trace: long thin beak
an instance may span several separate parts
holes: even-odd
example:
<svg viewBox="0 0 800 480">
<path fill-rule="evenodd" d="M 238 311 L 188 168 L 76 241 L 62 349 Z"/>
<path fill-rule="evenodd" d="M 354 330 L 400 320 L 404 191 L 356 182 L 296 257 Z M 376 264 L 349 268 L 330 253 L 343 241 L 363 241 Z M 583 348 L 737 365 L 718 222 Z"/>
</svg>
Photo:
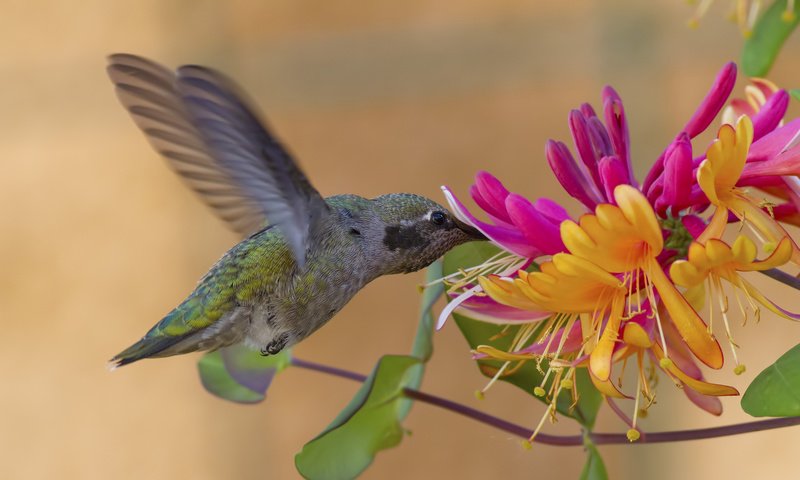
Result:
<svg viewBox="0 0 800 480">
<path fill-rule="evenodd" d="M 488 240 L 488 238 L 477 229 L 453 217 L 453 221 L 458 228 L 462 231 L 466 233 L 472 240 Z"/>
</svg>

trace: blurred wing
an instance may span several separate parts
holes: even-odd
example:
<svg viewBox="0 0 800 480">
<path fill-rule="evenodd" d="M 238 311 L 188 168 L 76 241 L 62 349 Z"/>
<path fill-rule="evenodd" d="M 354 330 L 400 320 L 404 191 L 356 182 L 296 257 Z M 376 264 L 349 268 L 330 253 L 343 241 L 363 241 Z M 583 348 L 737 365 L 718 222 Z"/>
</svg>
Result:
<svg viewBox="0 0 800 480">
<path fill-rule="evenodd" d="M 249 234 L 263 227 L 267 220 L 281 229 L 300 266 L 304 264 L 310 228 L 329 211 L 327 205 L 290 156 L 257 118 L 232 82 L 212 70 L 190 66 L 180 68 L 177 75 L 153 62 L 133 55 L 119 54 L 109 57 L 108 74 L 115 85 L 118 97 L 156 150 L 162 154 L 193 190 L 240 234 Z"/>
</svg>

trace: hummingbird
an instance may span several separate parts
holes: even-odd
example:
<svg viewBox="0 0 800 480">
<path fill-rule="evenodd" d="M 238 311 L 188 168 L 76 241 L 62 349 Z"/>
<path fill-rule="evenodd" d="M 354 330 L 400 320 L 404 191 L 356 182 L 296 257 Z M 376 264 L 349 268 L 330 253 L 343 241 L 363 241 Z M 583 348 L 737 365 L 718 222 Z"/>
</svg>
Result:
<svg viewBox="0 0 800 480">
<path fill-rule="evenodd" d="M 207 67 L 187 65 L 171 70 L 143 57 L 117 53 L 108 58 L 107 71 L 120 101 L 152 145 L 195 193 L 244 240 L 229 249 L 199 281 L 195 289 L 137 342 L 110 359 L 113 368 L 144 359 L 211 350 L 242 344 L 265 355 L 272 355 L 308 337 L 337 314 L 364 285 L 383 275 L 414 272 L 427 266 L 456 245 L 485 238 L 481 232 L 459 220 L 439 204 L 423 196 L 407 193 L 386 194 L 370 199 L 349 193 L 323 198 L 307 178 L 294 158 L 272 133 L 242 89 L 224 75 Z"/>
</svg>

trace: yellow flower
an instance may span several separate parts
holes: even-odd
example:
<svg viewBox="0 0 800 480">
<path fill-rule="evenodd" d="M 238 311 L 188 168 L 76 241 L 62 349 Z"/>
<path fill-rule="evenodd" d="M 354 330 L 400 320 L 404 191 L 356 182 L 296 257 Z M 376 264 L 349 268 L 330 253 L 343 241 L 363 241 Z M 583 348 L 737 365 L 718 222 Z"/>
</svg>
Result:
<svg viewBox="0 0 800 480">
<path fill-rule="evenodd" d="M 781 239 L 772 254 L 763 260 L 756 260 L 757 248 L 753 241 L 740 234 L 731 246 L 720 240 L 712 238 L 704 245 L 695 241 L 689 246 L 687 260 L 678 260 L 671 265 L 670 274 L 676 284 L 689 288 L 701 287 L 707 282 L 712 299 L 716 299 L 726 332 L 737 367 L 741 371 L 736 353 L 736 344 L 732 336 L 728 318 L 728 300 L 723 291 L 721 278 L 735 286 L 735 299 L 743 317 L 747 319 L 747 312 L 738 292 L 743 292 L 746 301 L 758 320 L 760 312 L 756 302 L 782 317 L 792 319 L 793 315 L 780 308 L 761 294 L 757 289 L 737 273 L 744 271 L 759 271 L 774 268 L 785 264 L 790 260 L 793 249 L 791 240 L 787 237 Z M 713 303 L 711 322 L 713 328 Z"/>
<path fill-rule="evenodd" d="M 568 220 L 561 224 L 562 239 L 570 252 L 574 255 L 591 262 L 609 273 L 623 275 L 622 282 L 628 292 L 629 312 L 636 310 L 629 304 L 647 298 L 651 305 L 657 305 L 657 296 L 665 307 L 682 337 L 695 356 L 711 368 L 722 368 L 723 358 L 720 346 L 700 317 L 667 277 L 656 259 L 663 249 L 663 236 L 654 212 L 644 195 L 632 186 L 623 184 L 615 187 L 614 194 L 617 205 L 603 204 L 598 206 L 594 215 L 589 214 L 581 217 L 579 224 Z M 662 345 L 666 347 L 661 320 L 655 310 Z"/>
<path fill-rule="evenodd" d="M 721 237 L 728 222 L 729 211 L 734 213 L 764 244 L 765 249 L 770 250 L 785 238 L 789 237 L 787 233 L 772 216 L 761 208 L 759 200 L 751 197 L 745 190 L 736 186 L 744 168 L 753 136 L 753 126 L 749 116 L 741 116 L 738 121 L 735 128 L 727 124 L 720 128 L 717 139 L 708 147 L 706 158 L 700 165 L 697 172 L 697 182 L 708 199 L 716 208 L 708 226 L 696 240 L 701 243 L 707 243 L 710 239 Z M 800 264 L 800 251 L 791 239 L 792 261 Z"/>
</svg>

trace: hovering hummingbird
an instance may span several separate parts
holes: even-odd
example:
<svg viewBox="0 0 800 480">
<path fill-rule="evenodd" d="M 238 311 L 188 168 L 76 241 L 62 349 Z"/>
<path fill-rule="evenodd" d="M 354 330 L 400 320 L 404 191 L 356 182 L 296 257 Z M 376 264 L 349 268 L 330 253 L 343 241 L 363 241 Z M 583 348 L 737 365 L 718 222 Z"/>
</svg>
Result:
<svg viewBox="0 0 800 480">
<path fill-rule="evenodd" d="M 485 238 L 479 231 L 455 218 L 442 206 L 422 196 L 404 193 L 384 195 L 371 199 L 349 194 L 323 198 L 262 121 L 241 90 L 230 80 L 212 69 L 196 66 L 181 66 L 175 72 L 144 58 L 127 54 L 110 55 L 107 73 L 115 85 L 117 96 L 150 142 L 180 176 L 222 219 L 246 238 L 225 253 L 202 279 L 192 293 L 153 327 L 140 340 L 111 359 L 113 366 L 121 366 L 145 358 L 162 357 L 243 343 L 265 355 L 275 354 L 307 337 L 331 319 L 365 285 L 379 276 L 421 270 L 456 245 Z"/>
</svg>

